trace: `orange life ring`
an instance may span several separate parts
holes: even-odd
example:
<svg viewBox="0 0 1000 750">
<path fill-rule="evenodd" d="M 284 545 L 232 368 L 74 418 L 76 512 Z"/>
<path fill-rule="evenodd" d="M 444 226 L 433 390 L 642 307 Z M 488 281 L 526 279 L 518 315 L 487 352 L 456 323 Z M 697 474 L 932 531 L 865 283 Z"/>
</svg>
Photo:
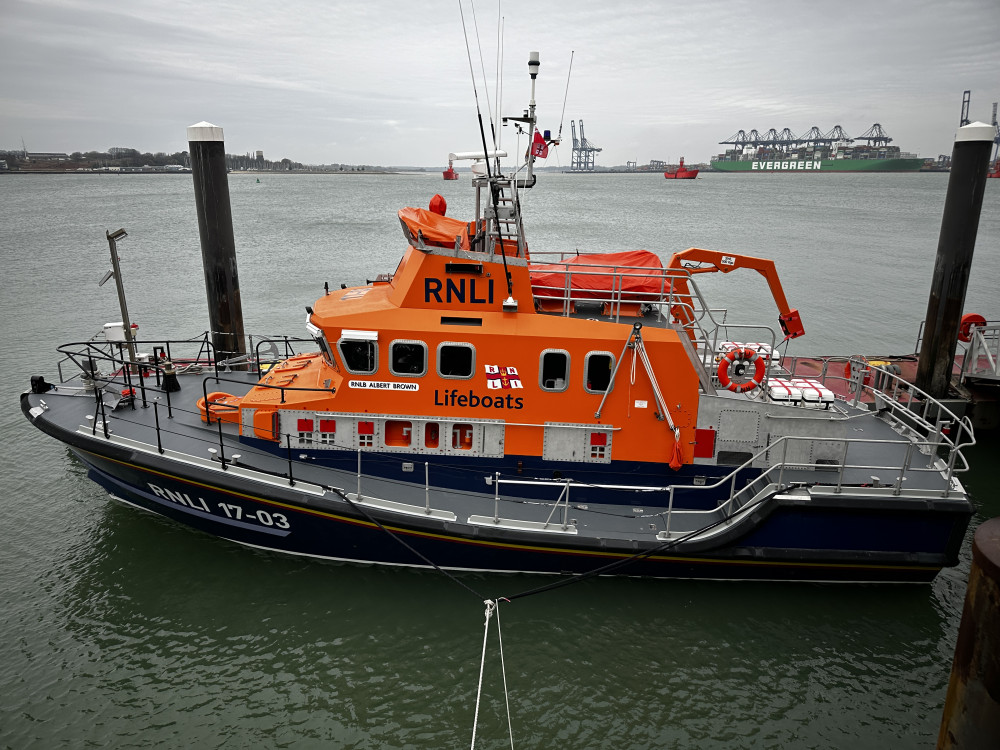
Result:
<svg viewBox="0 0 1000 750">
<path fill-rule="evenodd" d="M 851 381 L 855 370 L 864 370 L 863 385 L 869 385 L 871 375 L 869 361 L 864 355 L 855 355 L 848 360 L 845 364 L 844 371 L 844 378 Z"/>
<path fill-rule="evenodd" d="M 960 329 L 958 337 L 960 341 L 967 343 L 971 341 L 973 333 L 972 328 L 975 326 L 985 326 L 986 320 L 983 316 L 975 313 L 964 314 L 961 320 Z"/>
<path fill-rule="evenodd" d="M 720 385 L 736 393 L 742 393 L 747 392 L 761 385 L 766 371 L 766 365 L 763 357 L 757 352 L 749 348 L 734 348 L 728 352 L 719 364 L 717 372 Z M 729 367 L 738 360 L 754 364 L 754 373 L 751 379 L 743 383 L 734 383 L 729 376 Z"/>
</svg>

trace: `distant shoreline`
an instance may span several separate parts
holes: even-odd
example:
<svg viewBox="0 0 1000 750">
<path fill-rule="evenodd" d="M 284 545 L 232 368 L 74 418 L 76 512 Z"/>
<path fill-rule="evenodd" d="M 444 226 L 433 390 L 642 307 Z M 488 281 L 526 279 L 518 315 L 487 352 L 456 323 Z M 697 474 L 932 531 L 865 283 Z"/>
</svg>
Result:
<svg viewBox="0 0 1000 750">
<path fill-rule="evenodd" d="M 245 172 L 239 171 L 229 172 L 230 175 L 267 177 L 297 175 L 341 175 L 346 176 L 424 174 L 435 176 L 437 172 L 395 171 L 386 170 L 348 171 L 293 170 L 277 172 Z M 87 176 L 105 176 L 110 177 L 143 175 L 170 176 L 190 176 L 192 172 L 171 172 L 159 171 L 137 172 L 116 172 L 65 170 L 0 170 L 0 175 L 64 175 Z"/>
</svg>

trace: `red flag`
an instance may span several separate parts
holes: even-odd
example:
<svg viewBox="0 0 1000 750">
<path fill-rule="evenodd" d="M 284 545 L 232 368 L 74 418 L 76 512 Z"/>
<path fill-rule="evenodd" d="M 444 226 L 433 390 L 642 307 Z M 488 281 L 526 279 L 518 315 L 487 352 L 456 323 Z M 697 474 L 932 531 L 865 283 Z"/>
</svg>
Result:
<svg viewBox="0 0 1000 750">
<path fill-rule="evenodd" d="M 548 150 L 548 145 L 542 135 L 541 132 L 536 130 L 534 136 L 531 152 L 533 157 L 543 158 L 547 158 Z"/>
</svg>

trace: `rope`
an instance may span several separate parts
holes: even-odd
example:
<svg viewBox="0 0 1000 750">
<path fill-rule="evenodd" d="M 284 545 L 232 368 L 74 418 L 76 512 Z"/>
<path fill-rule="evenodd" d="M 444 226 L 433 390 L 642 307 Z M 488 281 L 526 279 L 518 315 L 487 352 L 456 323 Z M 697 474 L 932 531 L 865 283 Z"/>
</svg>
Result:
<svg viewBox="0 0 1000 750">
<path fill-rule="evenodd" d="M 387 534 L 417 557 L 439 572 L 443 574 L 460 586 L 482 600 L 482 595 L 420 552 L 404 540 L 401 535 L 394 532 L 387 528 L 375 518 L 369 514 L 365 508 L 349 498 L 346 492 L 334 487 L 327 487 L 339 496 L 353 508 L 367 519 L 371 523 Z"/>
<path fill-rule="evenodd" d="M 667 551 L 693 538 L 698 535 L 711 530 L 730 521 L 730 517 L 724 517 L 675 539 L 668 540 L 652 548 L 612 562 L 584 573 L 572 575 L 542 586 L 501 598 L 509 602 L 577 583 L 615 571 L 632 563 Z M 745 506 L 742 510 L 746 511 L 762 503 L 763 498 Z"/>
<path fill-rule="evenodd" d="M 483 674 L 485 662 L 485 656 L 490 620 L 496 603 L 488 599 L 484 601 L 486 607 L 485 612 L 484 634 L 479 675 L 479 682 L 477 689 L 476 701 L 471 745 L 471 749 L 474 750 L 475 744 L 482 688 Z"/>
<path fill-rule="evenodd" d="M 499 608 L 494 600 L 484 599 L 485 611 L 484 633 L 478 684 L 477 689 L 475 712 L 471 745 L 471 750 L 475 748 L 476 737 L 481 699 L 485 662 L 490 620 L 495 610 L 497 617 L 497 629 L 500 648 L 501 667 L 504 689 L 504 693 L 508 724 L 508 728 L 512 750 L 514 746 L 511 721 L 509 699 L 503 655 L 502 637 L 500 623 Z"/>
<path fill-rule="evenodd" d="M 500 612 L 499 607 L 496 608 L 497 620 L 497 628 L 501 666 L 503 681 L 508 724 L 508 729 L 512 750 L 514 746 L 510 711 L 509 696 L 507 684 L 503 652 L 502 635 L 500 623 Z"/>
</svg>

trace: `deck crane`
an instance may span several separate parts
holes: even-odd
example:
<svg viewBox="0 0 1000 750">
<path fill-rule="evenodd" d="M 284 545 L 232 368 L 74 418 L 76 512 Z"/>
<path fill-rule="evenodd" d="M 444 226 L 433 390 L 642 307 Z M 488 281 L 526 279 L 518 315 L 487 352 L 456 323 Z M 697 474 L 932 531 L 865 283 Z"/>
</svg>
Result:
<svg viewBox="0 0 1000 750">
<path fill-rule="evenodd" d="M 579 122 L 580 129 L 579 138 L 577 138 L 576 125 L 576 121 L 571 120 L 571 128 L 573 144 L 571 163 L 571 171 L 594 171 L 595 165 L 595 154 L 603 150 L 599 147 L 596 147 L 585 138 L 584 131 L 584 124 L 581 118 Z"/>
</svg>

